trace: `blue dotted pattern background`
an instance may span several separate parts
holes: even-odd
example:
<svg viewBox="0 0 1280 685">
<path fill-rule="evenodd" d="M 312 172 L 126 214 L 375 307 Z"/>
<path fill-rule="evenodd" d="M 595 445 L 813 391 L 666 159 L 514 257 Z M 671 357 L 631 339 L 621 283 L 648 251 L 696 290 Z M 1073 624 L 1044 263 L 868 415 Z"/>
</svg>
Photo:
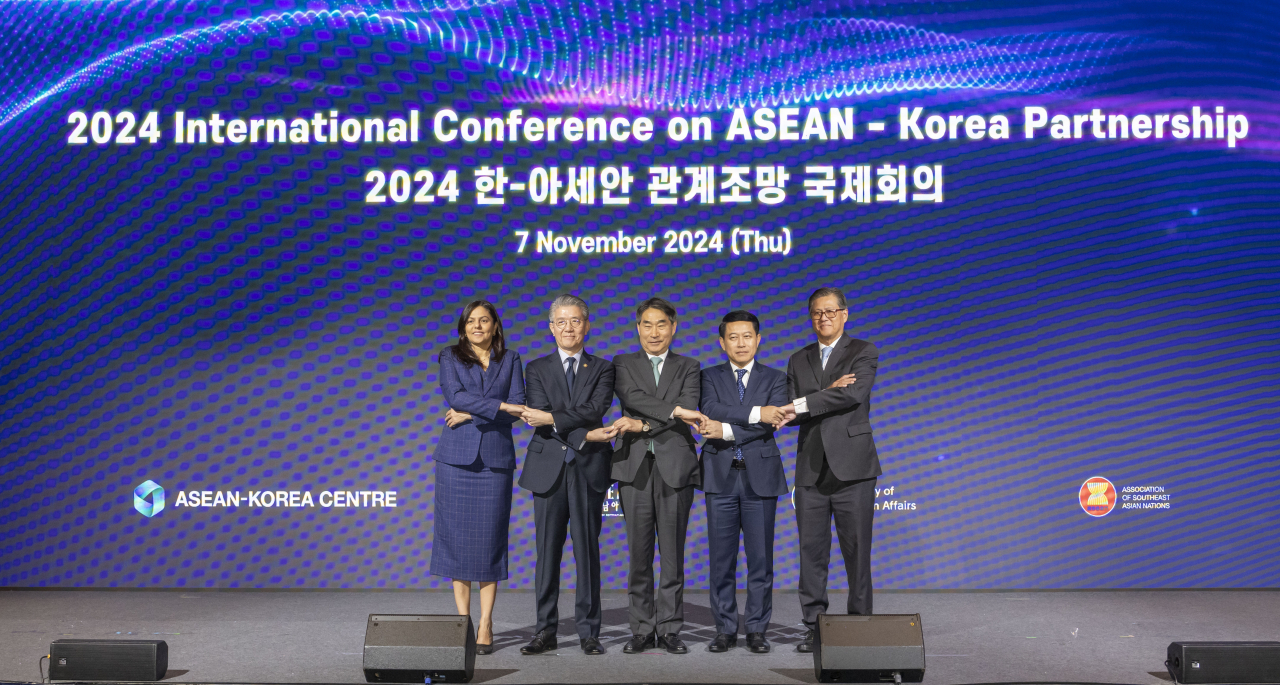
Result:
<svg viewBox="0 0 1280 685">
<path fill-rule="evenodd" d="M 634 349 L 634 305 L 653 293 L 670 298 L 682 311 L 675 349 L 709 364 L 722 362 L 714 328 L 727 308 L 751 308 L 765 323 L 760 361 L 782 369 L 789 353 L 810 341 L 804 298 L 817 285 L 840 285 L 851 297 L 850 333 L 882 349 L 873 416 L 891 498 L 918 506 L 876 515 L 875 584 L 887 588 L 1102 587 L 1264 587 L 1280 583 L 1272 558 L 1277 527 L 1276 384 L 1280 379 L 1280 185 L 1276 140 L 1275 90 L 1273 21 L 1237 7 L 1218 20 L 1251 58 L 1232 61 L 1233 47 L 1199 35 L 1192 4 L 1177 2 L 1158 30 L 1199 48 L 1196 75 L 1170 74 L 1161 62 L 1186 48 L 1120 64 L 1090 91 L 1027 95 L 963 91 L 888 93 L 822 104 L 858 106 L 859 120 L 892 119 L 901 105 L 947 112 L 1016 113 L 1026 103 L 1064 110 L 1223 101 L 1250 112 L 1256 130 L 1238 151 L 1218 143 L 903 142 L 890 135 L 837 143 L 687 143 L 547 145 L 344 145 L 68 147 L 65 114 L 74 109 L 185 112 L 190 116 L 283 116 L 333 108 L 356 117 L 451 106 L 465 116 L 522 107 L 527 115 L 648 114 L 662 123 L 671 112 L 511 99 L 546 86 L 449 46 L 413 43 L 383 23 L 269 27 L 166 60 L 123 62 L 116 76 L 50 95 L 3 126 L 0 287 L 0 586 L 426 588 L 448 583 L 427 573 L 432 531 L 432 451 L 443 424 L 435 354 L 454 339 L 457 313 L 473 297 L 498 303 L 511 345 L 527 360 L 554 351 L 544 323 L 547 303 L 561 292 L 577 292 L 594 308 L 590 351 L 606 357 Z M 500 164 L 519 177 L 535 166 L 785 165 L 795 173 L 783 204 L 649 206 L 640 178 L 629 207 L 544 206 L 513 196 L 499 208 L 475 206 L 471 169 Z M 167 10 L 109 17 L 90 6 L 51 18 L 38 6 L 6 10 L 34 29 L 25 73 L 9 68 L 6 98 L 28 97 L 75 61 L 120 48 L 111 41 L 256 15 L 254 4 Z M 799 236 L 792 256 L 516 256 L 513 230 L 652 231 L 789 225 Z M 805 164 L 944 164 L 946 201 L 938 205 L 828 205 L 803 197 L 799 171 Z M 171 506 L 178 490 L 334 490 L 397 490 L 398 509 L 184 509 Z M 464 192 L 458 204 L 379 206 L 364 203 L 366 169 L 460 168 Z M 1118 511 L 1095 521 L 1081 512 L 1077 498 L 1081 482 L 1099 474 L 1123 485 L 1163 485 L 1173 494 L 1170 511 Z M 944 15 L 922 3 L 913 18 L 958 32 L 1057 30 L 1076 20 L 1064 14 L 999 19 L 1004 3 L 975 2 Z M 509 587 L 532 587 L 535 561 L 531 499 L 515 491 Z M 777 520 L 777 587 L 796 587 L 798 556 L 794 514 L 784 505 Z M 625 588 L 627 550 L 621 519 L 608 518 L 602 536 L 605 587 Z M 698 497 L 686 552 L 689 587 L 706 587 L 706 519 Z M 170 507 L 150 520 L 133 511 L 132 491 L 147 478 L 165 486 Z M 1106 6 L 1081 4 L 1102 30 L 1130 36 L 1129 18 Z M 53 48 L 58 30 L 80 37 L 81 55 Z M 796 431 L 787 428 L 779 439 L 791 475 Z M 848 585 L 837 563 L 830 585 Z"/>
</svg>

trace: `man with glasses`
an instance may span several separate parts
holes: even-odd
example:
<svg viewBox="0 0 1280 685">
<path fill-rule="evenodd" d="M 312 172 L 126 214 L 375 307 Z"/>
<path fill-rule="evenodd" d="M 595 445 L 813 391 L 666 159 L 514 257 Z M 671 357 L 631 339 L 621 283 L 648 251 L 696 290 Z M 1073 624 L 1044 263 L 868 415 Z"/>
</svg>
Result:
<svg viewBox="0 0 1280 685">
<path fill-rule="evenodd" d="M 602 619 L 600 537 L 605 496 L 611 482 L 611 448 L 608 443 L 617 432 L 612 427 L 604 428 L 602 420 L 612 404 L 615 376 L 613 364 L 583 351 L 590 328 L 588 304 L 574 295 L 561 295 L 551 304 L 549 330 L 556 340 L 557 352 L 532 361 L 526 367 L 526 408 L 521 417 L 535 429 L 518 484 L 533 493 L 537 556 L 535 580 L 537 614 L 536 635 L 520 652 L 525 655 L 555 651 L 561 564 L 567 528 L 573 542 L 577 579 L 575 621 L 583 652 L 591 656 L 605 653 L 599 639 Z"/>
<path fill-rule="evenodd" d="M 698 360 L 669 351 L 677 328 L 675 307 L 663 299 L 652 297 L 639 305 L 636 314 L 641 351 L 617 355 L 613 361 L 616 373 L 615 389 L 624 415 L 612 424 L 621 437 L 614 459 L 612 475 L 618 482 L 630 553 L 629 584 L 629 614 L 632 637 L 622 650 L 631 655 L 656 646 L 676 655 L 689 651 L 678 635 L 683 626 L 684 547 L 695 487 L 701 482 L 696 445 L 689 426 L 705 418 L 697 410 L 700 397 L 700 365 Z M 661 575 L 655 599 L 653 562 L 655 538 L 661 555 Z"/>
<path fill-rule="evenodd" d="M 848 319 L 847 300 L 839 288 L 823 288 L 814 291 L 808 299 L 809 319 L 818 340 L 790 356 L 787 372 L 791 404 L 783 408 L 799 425 L 794 498 L 800 542 L 800 567 L 799 590 L 803 619 L 808 631 L 796 651 L 812 652 L 817 620 L 828 608 L 827 583 L 830 559 L 831 527 L 833 518 L 849 583 L 848 614 L 872 614 L 871 548 L 876 478 L 882 473 L 869 420 L 870 396 L 878 365 L 878 351 L 872 343 L 844 335 L 844 326 Z"/>
</svg>

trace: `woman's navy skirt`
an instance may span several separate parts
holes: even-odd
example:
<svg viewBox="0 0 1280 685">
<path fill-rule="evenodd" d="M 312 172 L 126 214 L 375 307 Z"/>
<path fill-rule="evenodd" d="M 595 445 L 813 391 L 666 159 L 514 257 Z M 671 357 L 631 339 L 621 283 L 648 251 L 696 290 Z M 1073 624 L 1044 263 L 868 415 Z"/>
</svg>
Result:
<svg viewBox="0 0 1280 685">
<path fill-rule="evenodd" d="M 469 466 L 457 466 L 437 461 L 435 466 L 434 531 L 430 569 L 431 574 L 464 581 L 499 581 L 508 579 L 508 538 L 511 510 L 514 469 L 490 469 L 479 458 Z"/>
</svg>

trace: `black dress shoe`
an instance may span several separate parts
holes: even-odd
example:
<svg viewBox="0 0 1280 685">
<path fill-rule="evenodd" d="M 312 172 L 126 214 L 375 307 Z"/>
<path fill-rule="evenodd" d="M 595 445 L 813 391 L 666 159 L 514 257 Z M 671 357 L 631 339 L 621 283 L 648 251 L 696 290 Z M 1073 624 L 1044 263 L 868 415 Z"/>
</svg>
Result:
<svg viewBox="0 0 1280 685">
<path fill-rule="evenodd" d="M 796 645 L 796 651 L 803 653 L 811 653 L 813 650 L 813 645 L 815 637 L 815 630 L 808 629 L 802 641 Z"/>
<path fill-rule="evenodd" d="M 671 654 L 686 654 L 689 650 L 676 633 L 670 633 L 657 638 L 657 646 L 664 649 Z"/>
<path fill-rule="evenodd" d="M 623 648 L 623 653 L 628 654 L 634 654 L 639 653 L 654 647 L 656 643 L 654 635 L 643 636 L 637 635 L 633 635 Z"/>
<path fill-rule="evenodd" d="M 755 632 L 746 634 L 747 646 L 752 653 L 762 654 L 770 652 L 771 647 L 763 632 Z"/>
<path fill-rule="evenodd" d="M 557 645 L 556 636 L 554 628 L 548 628 L 536 633 L 530 643 L 520 649 L 522 655 L 534 655 L 557 649 Z"/>
<path fill-rule="evenodd" d="M 605 651 L 599 639 L 593 637 L 582 640 L 581 646 L 584 653 L 588 655 L 603 655 Z"/>
<path fill-rule="evenodd" d="M 493 652 L 493 647 L 492 643 L 486 644 L 480 643 L 476 643 L 476 655 L 491 655 Z"/>
<path fill-rule="evenodd" d="M 714 639 L 708 646 L 707 651 L 715 653 L 721 653 L 726 652 L 731 648 L 735 647 L 737 643 L 737 636 L 720 633 L 717 633 Z"/>
</svg>

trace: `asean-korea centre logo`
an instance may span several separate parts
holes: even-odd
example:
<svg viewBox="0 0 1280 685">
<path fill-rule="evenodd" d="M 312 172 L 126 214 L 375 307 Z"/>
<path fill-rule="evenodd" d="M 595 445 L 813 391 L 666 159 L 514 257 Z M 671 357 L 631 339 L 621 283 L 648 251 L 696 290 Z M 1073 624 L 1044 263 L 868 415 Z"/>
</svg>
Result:
<svg viewBox="0 0 1280 685">
<path fill-rule="evenodd" d="M 134 490 L 134 506 L 137 511 L 148 518 L 153 517 L 165 508 L 165 493 L 163 488 L 153 481 L 147 480 Z"/>
<path fill-rule="evenodd" d="M 1080 505 L 1087 514 L 1094 517 L 1101 517 L 1106 515 L 1114 509 L 1117 499 L 1116 489 L 1108 479 L 1101 477 L 1092 477 L 1085 481 L 1080 488 L 1079 495 Z"/>
</svg>

